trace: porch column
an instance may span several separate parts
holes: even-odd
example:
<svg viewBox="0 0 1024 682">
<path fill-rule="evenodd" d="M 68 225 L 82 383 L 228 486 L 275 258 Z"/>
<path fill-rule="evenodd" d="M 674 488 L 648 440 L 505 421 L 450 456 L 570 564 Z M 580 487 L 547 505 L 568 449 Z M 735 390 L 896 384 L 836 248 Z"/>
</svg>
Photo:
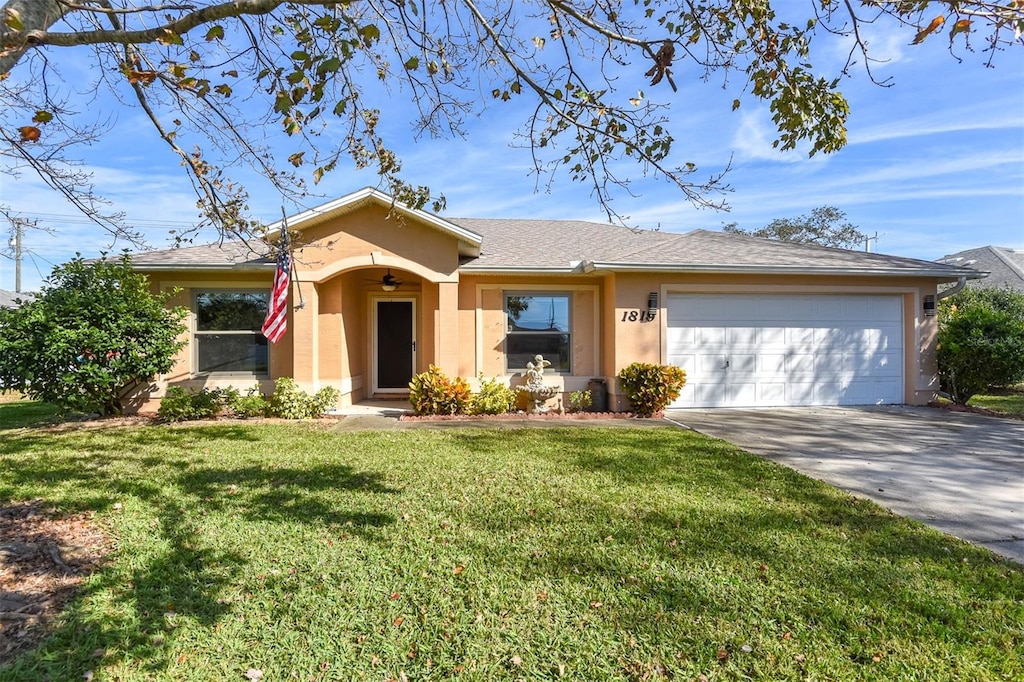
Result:
<svg viewBox="0 0 1024 682">
<path fill-rule="evenodd" d="M 292 310 L 289 333 L 291 333 L 293 345 L 293 377 L 305 390 L 318 389 L 319 375 L 318 322 L 319 302 L 317 288 L 313 283 L 303 281 L 301 285 L 293 282 L 290 303 Z M 300 285 L 305 305 L 301 308 L 297 307 L 300 299 L 297 288 Z"/>
<path fill-rule="evenodd" d="M 458 375 L 459 363 L 458 332 L 458 282 L 439 282 L 438 287 L 438 304 L 435 314 L 434 326 L 435 334 L 435 363 L 449 376 Z"/>
</svg>

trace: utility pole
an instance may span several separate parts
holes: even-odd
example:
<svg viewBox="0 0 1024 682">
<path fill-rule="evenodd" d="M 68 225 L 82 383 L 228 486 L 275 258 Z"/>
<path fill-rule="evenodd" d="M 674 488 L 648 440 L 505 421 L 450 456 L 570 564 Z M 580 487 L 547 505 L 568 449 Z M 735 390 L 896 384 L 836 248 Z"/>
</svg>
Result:
<svg viewBox="0 0 1024 682">
<path fill-rule="evenodd" d="M 21 293 L 21 273 L 22 251 L 23 224 L 21 219 L 13 218 L 12 222 L 14 229 L 14 235 L 9 244 L 14 248 L 15 272 L 15 293 Z"/>
<path fill-rule="evenodd" d="M 865 252 L 871 252 L 871 242 L 873 241 L 877 243 L 879 236 L 877 230 L 873 236 L 865 236 L 864 240 L 865 244 Z"/>
</svg>

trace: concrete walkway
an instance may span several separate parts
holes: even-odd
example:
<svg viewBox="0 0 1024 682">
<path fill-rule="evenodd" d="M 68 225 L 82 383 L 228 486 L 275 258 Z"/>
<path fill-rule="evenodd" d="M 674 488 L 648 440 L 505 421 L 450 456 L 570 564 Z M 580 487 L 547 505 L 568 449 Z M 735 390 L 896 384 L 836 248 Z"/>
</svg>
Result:
<svg viewBox="0 0 1024 682">
<path fill-rule="evenodd" d="M 985 547 L 1024 564 L 1024 422 L 920 407 L 895 406 L 860 408 L 814 408 L 675 410 L 665 415 L 673 422 L 723 440 L 878 503 L 903 516 L 914 518 L 948 533 Z"/>
</svg>

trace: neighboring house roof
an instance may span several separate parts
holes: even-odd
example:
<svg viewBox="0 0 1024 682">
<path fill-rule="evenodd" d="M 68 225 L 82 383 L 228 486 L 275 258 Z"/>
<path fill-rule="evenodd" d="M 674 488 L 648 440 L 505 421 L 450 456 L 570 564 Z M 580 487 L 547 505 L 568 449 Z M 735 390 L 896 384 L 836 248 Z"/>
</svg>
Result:
<svg viewBox="0 0 1024 682">
<path fill-rule="evenodd" d="M 652 271 L 750 273 L 795 273 L 897 275 L 947 278 L 951 281 L 961 277 L 976 278 L 983 274 L 957 265 L 812 245 L 781 242 L 744 235 L 701 230 L 684 233 L 666 233 L 584 221 L 452 218 L 442 219 L 429 213 L 402 208 L 401 215 L 414 218 L 459 240 L 461 260 L 460 271 L 478 273 L 583 273 L 597 271 Z M 255 240 L 249 243 L 233 242 L 142 253 L 133 256 L 133 264 L 140 269 L 223 269 L 274 268 L 264 243 Z M 370 203 L 392 208 L 390 197 L 376 190 L 365 189 L 287 219 L 288 226 L 295 229 L 337 217 Z M 269 229 L 279 231 L 282 223 L 275 223 Z"/>
<path fill-rule="evenodd" d="M 942 257 L 938 262 L 945 264 L 971 268 L 989 273 L 987 277 L 971 282 L 970 285 L 981 288 L 996 288 L 1007 287 L 1024 292 L 1024 250 L 992 246 L 986 246 L 967 250 Z"/>
<path fill-rule="evenodd" d="M 30 293 L 19 293 L 0 289 L 0 308 L 14 308 L 19 307 L 17 300 L 20 299 L 24 302 L 29 302 L 34 299 L 34 295 Z"/>
</svg>

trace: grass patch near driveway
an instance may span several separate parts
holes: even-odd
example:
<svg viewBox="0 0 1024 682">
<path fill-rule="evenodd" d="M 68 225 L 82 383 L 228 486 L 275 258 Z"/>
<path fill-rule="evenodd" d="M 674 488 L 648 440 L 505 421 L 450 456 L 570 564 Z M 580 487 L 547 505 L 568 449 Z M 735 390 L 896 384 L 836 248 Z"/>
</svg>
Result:
<svg viewBox="0 0 1024 682">
<path fill-rule="evenodd" d="M 990 393 L 975 395 L 970 400 L 968 405 L 988 409 L 1001 415 L 1012 417 L 1018 419 L 1024 419 L 1024 385 L 999 389 L 990 389 Z"/>
<path fill-rule="evenodd" d="M 467 429 L 337 432 L 322 424 L 228 424 L 73 430 L 7 429 L 0 440 L 0 501 L 42 497 L 65 511 L 93 510 L 118 545 L 110 565 L 93 575 L 45 644 L 0 671 L 3 680 L 81 679 L 90 670 L 96 680 L 244 680 L 248 669 L 261 670 L 264 680 L 511 679 L 637 680 L 688 679 L 1018 679 L 1024 678 L 1024 574 L 1021 567 L 718 441 L 678 429 Z"/>
</svg>

